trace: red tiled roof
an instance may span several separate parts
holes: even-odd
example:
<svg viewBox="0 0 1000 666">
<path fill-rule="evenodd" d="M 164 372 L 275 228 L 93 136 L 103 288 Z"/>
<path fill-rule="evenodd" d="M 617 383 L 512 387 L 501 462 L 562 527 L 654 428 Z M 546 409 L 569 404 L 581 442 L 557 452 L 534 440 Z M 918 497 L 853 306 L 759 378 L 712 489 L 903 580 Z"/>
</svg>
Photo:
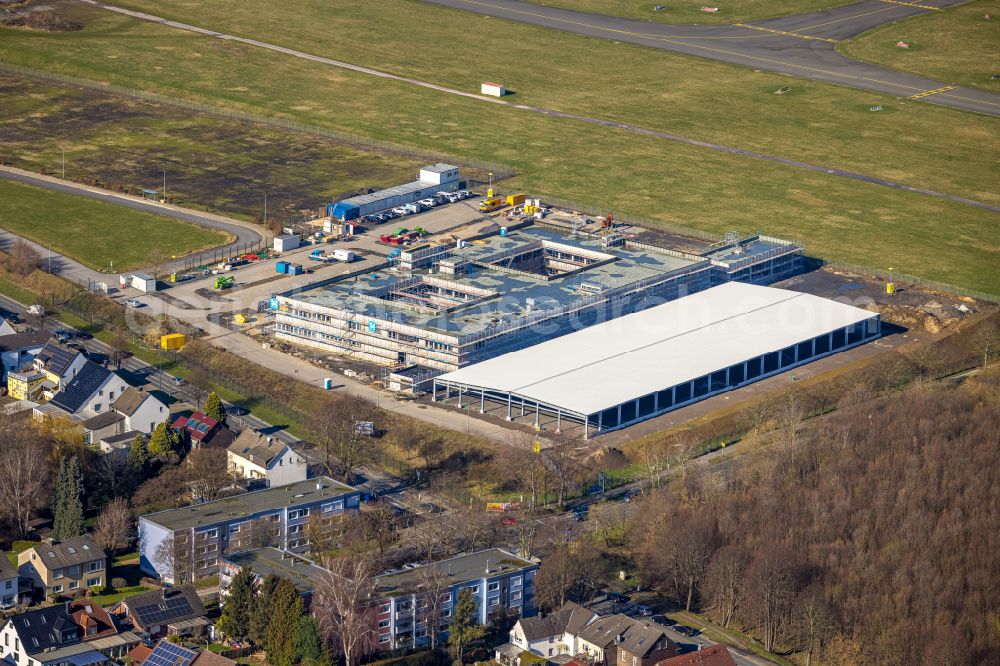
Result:
<svg viewBox="0 0 1000 666">
<path fill-rule="evenodd" d="M 139 644 L 127 653 L 131 659 L 133 665 L 137 666 L 143 662 L 148 655 L 152 652 L 152 648 L 148 647 L 143 644 Z"/>
<path fill-rule="evenodd" d="M 180 417 L 174 422 L 173 427 L 178 430 L 185 430 L 193 440 L 200 441 L 207 437 L 218 426 L 219 422 L 199 411 L 197 411 L 187 417 Z"/>
<path fill-rule="evenodd" d="M 87 641 L 116 634 L 117 630 L 107 611 L 102 607 L 87 600 L 76 600 L 70 603 L 70 611 L 75 623 L 83 628 L 83 640 Z M 88 633 L 88 629 L 92 626 L 96 628 L 96 633 Z"/>
<path fill-rule="evenodd" d="M 729 652 L 727 647 L 723 645 L 715 645 L 710 647 L 670 658 L 657 662 L 656 666 L 737 666 Z"/>
</svg>

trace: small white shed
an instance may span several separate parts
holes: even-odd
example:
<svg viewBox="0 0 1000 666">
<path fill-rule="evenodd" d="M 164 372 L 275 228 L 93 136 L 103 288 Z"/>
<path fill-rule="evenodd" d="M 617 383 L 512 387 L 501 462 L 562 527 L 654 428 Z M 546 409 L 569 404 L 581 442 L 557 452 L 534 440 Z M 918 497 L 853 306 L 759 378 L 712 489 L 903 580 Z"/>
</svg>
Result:
<svg viewBox="0 0 1000 666">
<path fill-rule="evenodd" d="M 483 82 L 481 85 L 481 94 L 498 97 L 504 97 L 507 93 L 505 87 L 501 84 L 492 82 Z"/>
<path fill-rule="evenodd" d="M 157 290 L 156 281 L 151 275 L 142 273 L 136 273 L 131 275 L 131 286 L 145 293 L 155 292 Z"/>
<path fill-rule="evenodd" d="M 273 242 L 273 249 L 278 252 L 283 252 L 299 248 L 300 240 L 297 235 L 283 235 L 274 237 Z"/>
</svg>

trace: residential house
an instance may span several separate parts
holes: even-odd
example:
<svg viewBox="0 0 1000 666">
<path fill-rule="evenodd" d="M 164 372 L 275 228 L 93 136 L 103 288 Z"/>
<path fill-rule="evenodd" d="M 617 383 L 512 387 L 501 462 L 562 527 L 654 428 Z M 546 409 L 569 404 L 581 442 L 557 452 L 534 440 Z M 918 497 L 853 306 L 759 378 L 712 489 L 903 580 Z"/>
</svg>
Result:
<svg viewBox="0 0 1000 666">
<path fill-rule="evenodd" d="M 678 654 L 678 646 L 667 637 L 662 627 L 654 623 L 636 619 L 620 614 L 597 618 L 578 633 L 576 651 L 573 655 L 584 655 L 591 663 L 624 666 L 622 659 L 627 659 L 630 666 L 635 662 L 635 666 L 653 666 L 657 660 Z"/>
<path fill-rule="evenodd" d="M 206 610 L 195 588 L 189 585 L 176 587 L 168 587 L 125 598 L 111 608 L 111 612 L 123 622 L 131 625 L 134 630 L 147 633 L 154 637 L 162 637 L 170 635 L 187 636 L 200 636 L 210 623 L 206 617 Z"/>
<path fill-rule="evenodd" d="M 0 557 L 0 609 L 6 609 L 18 605 L 19 599 L 19 575 L 17 569 L 8 561 L 6 557 Z"/>
<path fill-rule="evenodd" d="M 268 547 L 230 554 L 219 559 L 219 571 L 220 596 L 224 605 L 232 579 L 236 576 L 243 567 L 247 567 L 254 573 L 255 583 L 259 585 L 269 575 L 273 574 L 292 582 L 298 592 L 302 596 L 308 608 L 314 590 L 324 576 L 329 574 L 328 570 L 301 556 L 274 548 Z"/>
<path fill-rule="evenodd" d="M 496 648 L 496 661 L 507 666 L 517 666 L 521 662 L 520 655 L 526 651 L 551 661 L 563 661 L 573 658 L 592 664 L 608 666 L 654 666 L 659 661 L 679 654 L 679 646 L 669 639 L 661 625 L 619 614 L 602 617 L 573 603 L 569 603 L 546 617 L 522 618 L 510 631 L 510 643 Z"/>
<path fill-rule="evenodd" d="M 28 331 L 21 333 L 16 333 L 0 336 L 0 376 L 0 380 L 8 384 L 9 390 L 8 373 L 17 372 L 30 366 L 39 353 L 45 349 L 51 336 L 48 332 L 40 331 Z M 30 399 L 16 395 L 16 399 Z"/>
<path fill-rule="evenodd" d="M 398 571 L 388 572 L 375 578 L 377 601 L 373 604 L 377 652 L 418 647 L 429 643 L 429 632 L 446 633 L 459 592 L 468 589 L 472 594 L 477 606 L 476 620 L 485 626 L 493 613 L 502 612 L 528 617 L 536 613 L 534 601 L 534 580 L 538 564 L 496 547 Z M 427 589 L 427 582 L 432 579 L 437 580 L 433 590 Z"/>
<path fill-rule="evenodd" d="M 186 439 L 189 446 L 192 450 L 205 447 L 228 447 L 232 442 L 234 438 L 232 431 L 219 421 L 206 415 L 199 410 L 190 415 L 178 417 L 173 424 L 173 428 L 182 434 Z"/>
<path fill-rule="evenodd" d="M 264 487 L 279 486 L 308 479 L 308 465 L 304 457 L 283 442 L 273 437 L 248 428 L 240 433 L 227 448 L 227 459 L 229 467 L 241 476 L 247 479 L 251 487 Z"/>
<path fill-rule="evenodd" d="M 125 416 L 114 410 L 108 410 L 95 415 L 82 421 L 80 425 L 83 431 L 84 443 L 93 445 L 96 444 L 105 437 L 117 435 L 125 431 Z"/>
<path fill-rule="evenodd" d="M 198 650 L 189 645 L 180 645 L 161 639 L 152 649 L 142 646 L 129 653 L 132 665 L 137 666 L 145 662 L 158 666 L 235 666 L 237 662 L 208 650 Z"/>
<path fill-rule="evenodd" d="M 218 500 L 141 516 L 139 520 L 140 568 L 146 574 L 171 583 L 177 580 L 194 580 L 219 573 L 219 556 L 261 547 L 262 540 L 290 552 L 302 553 L 310 546 L 305 524 L 312 518 L 318 517 L 320 527 L 331 532 L 341 530 L 339 523 L 345 512 L 358 511 L 361 491 L 326 477 L 318 478 L 246 493 Z"/>
<path fill-rule="evenodd" d="M 126 388 L 112 404 L 113 409 L 124 417 L 124 426 L 126 431 L 140 432 L 149 435 L 161 423 L 167 420 L 169 416 L 169 408 L 153 394 L 142 389 L 130 386 Z"/>
<path fill-rule="evenodd" d="M 550 658 L 565 654 L 572 655 L 577 653 L 576 637 L 581 630 L 599 617 L 596 613 L 572 602 L 568 602 L 559 609 L 547 615 L 539 615 L 521 618 L 510 631 L 510 643 L 498 649 L 497 660 L 503 663 L 512 663 L 521 652 L 528 651 L 541 657 Z"/>
<path fill-rule="evenodd" d="M 88 536 L 84 535 L 62 541 L 48 540 L 25 550 L 18 555 L 18 569 L 20 576 L 31 579 L 33 587 L 43 590 L 45 597 L 82 594 L 87 589 L 105 586 L 107 558 L 102 548 Z"/>
<path fill-rule="evenodd" d="M 715 645 L 684 654 L 671 657 L 661 661 L 657 662 L 656 666 L 736 666 L 736 663 L 727 647 L 723 645 Z"/>
<path fill-rule="evenodd" d="M 10 617 L 0 630 L 0 657 L 11 666 L 101 666 L 113 663 L 110 657 L 101 647 L 101 643 L 114 642 L 117 630 L 104 610 L 88 601 L 82 601 L 77 604 L 64 603 L 33 610 Z M 126 638 L 125 643 L 131 642 Z"/>
<path fill-rule="evenodd" d="M 49 380 L 54 383 L 56 390 L 60 389 L 73 378 L 83 367 L 87 361 L 87 357 L 79 351 L 65 348 L 53 343 L 49 343 L 35 356 L 32 364 L 35 369 L 45 373 Z"/>
<path fill-rule="evenodd" d="M 129 452 L 132 444 L 136 437 L 141 437 L 148 442 L 148 437 L 140 433 L 133 431 L 128 431 L 117 434 L 112 434 L 103 436 L 97 441 L 97 445 L 101 452 L 106 455 L 111 455 L 120 458 L 127 458 Z"/>
<path fill-rule="evenodd" d="M 81 369 L 54 395 L 49 403 L 35 408 L 34 413 L 36 419 L 49 415 L 55 417 L 61 416 L 77 417 L 73 420 L 81 421 L 111 409 L 112 404 L 129 387 L 121 377 L 96 363 L 87 360 Z"/>
</svg>

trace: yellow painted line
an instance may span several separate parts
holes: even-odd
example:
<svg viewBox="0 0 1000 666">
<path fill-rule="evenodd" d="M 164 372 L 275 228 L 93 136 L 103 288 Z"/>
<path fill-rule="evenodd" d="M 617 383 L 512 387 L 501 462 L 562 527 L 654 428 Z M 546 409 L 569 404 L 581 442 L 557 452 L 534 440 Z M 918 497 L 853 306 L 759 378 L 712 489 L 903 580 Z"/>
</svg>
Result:
<svg viewBox="0 0 1000 666">
<path fill-rule="evenodd" d="M 786 36 L 796 37 L 801 39 L 822 41 L 837 44 L 838 40 L 813 36 L 792 32 L 778 30 L 757 26 L 739 23 L 735 24 L 740 27 Z"/>
<path fill-rule="evenodd" d="M 926 5 L 910 2 L 904 2 L 900 0 L 880 0 L 881 2 L 885 2 L 891 4 L 899 5 L 918 8 L 934 11 L 943 11 L 942 9 L 937 7 Z"/>
<path fill-rule="evenodd" d="M 946 86 L 936 89 L 929 90 L 910 96 L 909 99 L 914 100 L 937 94 L 946 92 L 955 89 L 956 86 Z"/>
<path fill-rule="evenodd" d="M 887 7 L 885 8 L 866 12 L 859 14 L 837 19 L 813 25 L 804 27 L 803 30 L 810 30 L 814 28 L 835 24 L 840 22 L 849 21 L 860 17 L 892 10 L 892 7 Z"/>
</svg>

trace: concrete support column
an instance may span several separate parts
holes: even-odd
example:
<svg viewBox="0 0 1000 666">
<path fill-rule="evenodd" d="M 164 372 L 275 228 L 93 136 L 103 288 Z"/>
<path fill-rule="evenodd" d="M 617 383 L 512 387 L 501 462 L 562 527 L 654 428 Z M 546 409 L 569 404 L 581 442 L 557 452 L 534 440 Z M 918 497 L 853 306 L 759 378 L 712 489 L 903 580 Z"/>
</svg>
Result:
<svg viewBox="0 0 1000 666">
<path fill-rule="evenodd" d="M 512 398 L 511 394 L 508 394 L 508 400 L 506 420 L 511 422 L 512 418 Z"/>
<path fill-rule="evenodd" d="M 481 401 L 480 414 L 485 414 L 485 391 L 481 391 Z"/>
<path fill-rule="evenodd" d="M 561 409 L 557 409 L 557 423 L 555 433 L 560 435 L 561 431 Z"/>
<path fill-rule="evenodd" d="M 463 395 L 463 388 L 460 386 L 458 390 L 458 405 L 459 409 L 462 409 L 463 407 L 462 399 Z"/>
</svg>

